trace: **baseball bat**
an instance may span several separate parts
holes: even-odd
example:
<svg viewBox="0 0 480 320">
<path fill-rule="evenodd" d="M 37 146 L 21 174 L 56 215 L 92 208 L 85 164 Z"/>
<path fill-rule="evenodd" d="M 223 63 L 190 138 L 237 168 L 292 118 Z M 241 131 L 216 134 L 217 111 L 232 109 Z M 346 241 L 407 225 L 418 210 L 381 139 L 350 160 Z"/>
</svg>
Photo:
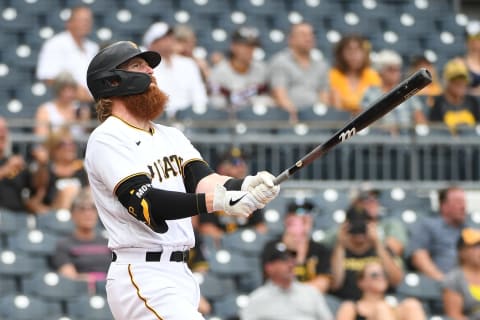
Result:
<svg viewBox="0 0 480 320">
<path fill-rule="evenodd" d="M 431 83 L 432 79 L 428 69 L 421 68 L 400 83 L 391 90 L 380 97 L 376 100 L 364 111 L 359 114 L 340 129 L 326 141 L 315 148 L 310 152 L 304 156 L 293 165 L 284 171 L 275 178 L 274 183 L 277 185 L 288 179 L 292 175 L 326 153 L 335 146 L 342 143 L 392 110 L 406 100 Z"/>
</svg>

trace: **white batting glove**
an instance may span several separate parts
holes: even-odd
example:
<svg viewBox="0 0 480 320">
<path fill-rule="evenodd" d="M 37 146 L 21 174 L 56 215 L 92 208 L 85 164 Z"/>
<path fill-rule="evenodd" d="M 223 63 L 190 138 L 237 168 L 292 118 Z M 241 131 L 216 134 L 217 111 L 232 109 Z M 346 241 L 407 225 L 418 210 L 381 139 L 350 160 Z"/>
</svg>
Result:
<svg viewBox="0 0 480 320">
<path fill-rule="evenodd" d="M 280 186 L 274 184 L 275 177 L 270 173 L 266 171 L 262 171 L 253 176 L 249 176 L 245 177 L 241 187 L 241 191 L 250 191 L 257 200 L 265 205 L 275 198 L 279 194 L 280 190 Z"/>
<path fill-rule="evenodd" d="M 225 187 L 221 185 L 217 185 L 214 191 L 213 206 L 213 210 L 218 211 L 224 211 L 227 215 L 240 216 L 247 218 L 251 215 L 252 212 L 265 206 L 262 202 L 257 201 L 257 200 L 250 192 L 244 191 L 227 191 Z"/>
</svg>

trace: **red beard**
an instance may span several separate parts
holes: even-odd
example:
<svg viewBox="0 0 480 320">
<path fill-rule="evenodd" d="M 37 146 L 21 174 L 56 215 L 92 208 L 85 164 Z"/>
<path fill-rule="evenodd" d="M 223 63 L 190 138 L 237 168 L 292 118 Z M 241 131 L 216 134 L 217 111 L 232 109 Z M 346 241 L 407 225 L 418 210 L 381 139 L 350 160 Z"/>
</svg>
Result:
<svg viewBox="0 0 480 320">
<path fill-rule="evenodd" d="M 149 120 L 153 120 L 160 116 L 163 112 L 166 104 L 168 100 L 168 96 L 163 92 L 156 86 L 156 82 L 154 78 L 152 78 L 152 83 L 147 90 L 143 93 L 129 96 L 119 97 L 124 103 L 128 111 L 137 117 L 142 119 Z"/>
</svg>

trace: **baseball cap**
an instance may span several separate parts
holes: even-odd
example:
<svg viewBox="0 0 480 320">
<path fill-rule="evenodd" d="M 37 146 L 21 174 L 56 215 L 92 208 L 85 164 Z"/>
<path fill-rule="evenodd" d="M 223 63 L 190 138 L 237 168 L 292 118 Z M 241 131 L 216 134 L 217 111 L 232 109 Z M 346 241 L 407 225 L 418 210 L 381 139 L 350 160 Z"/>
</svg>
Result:
<svg viewBox="0 0 480 320">
<path fill-rule="evenodd" d="M 480 243 L 480 230 L 469 227 L 465 228 L 464 227 L 461 231 L 460 236 L 457 242 L 457 248 L 462 248 L 462 247 L 479 245 Z"/>
<path fill-rule="evenodd" d="M 469 73 L 467 68 L 465 64 L 462 60 L 458 59 L 453 59 L 446 63 L 444 67 L 444 71 L 443 76 L 445 82 L 451 81 L 451 80 L 459 78 L 463 78 L 467 80 L 468 82 L 469 78 Z"/>
<path fill-rule="evenodd" d="M 272 243 L 268 243 L 265 247 L 262 253 L 261 260 L 262 258 L 262 264 L 264 264 L 275 261 L 281 260 L 285 261 L 292 258 L 296 257 L 296 252 L 288 249 L 286 245 L 282 242 L 274 242 Z"/>
<path fill-rule="evenodd" d="M 154 41 L 164 37 L 164 36 L 169 35 L 173 33 L 173 30 L 167 23 L 163 22 L 158 22 L 153 24 L 149 27 L 144 35 L 143 40 L 143 44 L 147 49 Z"/>
<path fill-rule="evenodd" d="M 367 224 L 369 220 L 368 212 L 364 209 L 363 209 L 356 207 L 353 206 L 348 209 L 346 213 L 346 219 L 349 223 L 349 230 L 348 230 L 350 234 L 365 234 L 366 232 Z"/>
<path fill-rule="evenodd" d="M 256 46 L 260 46 L 259 36 L 259 32 L 257 28 L 246 26 L 242 26 L 235 30 L 232 35 L 231 40 L 232 42 L 237 43 L 242 43 L 251 45 Z"/>
</svg>

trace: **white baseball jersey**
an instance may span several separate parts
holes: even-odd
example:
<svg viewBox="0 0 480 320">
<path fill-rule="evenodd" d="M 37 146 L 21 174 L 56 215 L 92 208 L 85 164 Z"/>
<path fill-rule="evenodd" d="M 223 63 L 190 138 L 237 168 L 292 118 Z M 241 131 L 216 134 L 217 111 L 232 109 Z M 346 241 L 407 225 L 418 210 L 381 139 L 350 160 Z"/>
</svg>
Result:
<svg viewBox="0 0 480 320">
<path fill-rule="evenodd" d="M 169 191 L 186 192 L 182 175 L 184 165 L 193 160 L 202 160 L 200 153 L 195 149 L 187 138 L 178 129 L 152 123 L 151 133 L 135 127 L 114 116 L 110 117 L 94 130 L 91 134 L 88 141 L 85 158 L 85 165 L 97 209 L 101 220 L 109 234 L 109 246 L 112 250 L 131 247 L 140 247 L 150 249 L 158 249 L 164 246 L 183 248 L 189 248 L 194 246 L 194 236 L 191 222 L 191 218 L 186 218 L 167 221 L 169 229 L 165 234 L 157 233 L 128 213 L 127 209 L 120 203 L 115 193 L 116 188 L 125 180 L 133 175 L 144 173 L 149 175 L 152 179 L 152 187 Z"/>
</svg>

